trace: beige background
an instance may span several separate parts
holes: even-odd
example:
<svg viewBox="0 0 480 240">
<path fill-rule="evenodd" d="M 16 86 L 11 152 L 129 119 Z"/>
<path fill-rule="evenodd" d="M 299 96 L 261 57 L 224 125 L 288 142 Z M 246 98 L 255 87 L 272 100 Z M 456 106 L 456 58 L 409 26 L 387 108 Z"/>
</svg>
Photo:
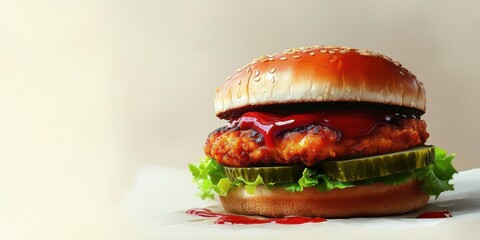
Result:
<svg viewBox="0 0 480 240">
<path fill-rule="evenodd" d="M 163 165 L 181 168 L 203 156 L 203 144 L 208 133 L 225 123 L 216 119 L 213 112 L 214 88 L 236 69 L 257 56 L 290 48 L 318 44 L 335 44 L 368 49 L 385 54 L 401 62 L 426 84 L 428 102 L 426 118 L 431 135 L 429 142 L 457 153 L 456 166 L 461 170 L 478 167 L 479 103 L 478 91 L 480 84 L 478 55 L 480 51 L 480 18 L 479 1 L 226 1 L 90 1 L 0 1 L 0 239 L 126 239 L 139 238 L 134 225 L 123 210 L 122 196 L 131 186 L 139 167 L 149 165 Z M 184 178 L 171 181 L 190 181 Z"/>
</svg>

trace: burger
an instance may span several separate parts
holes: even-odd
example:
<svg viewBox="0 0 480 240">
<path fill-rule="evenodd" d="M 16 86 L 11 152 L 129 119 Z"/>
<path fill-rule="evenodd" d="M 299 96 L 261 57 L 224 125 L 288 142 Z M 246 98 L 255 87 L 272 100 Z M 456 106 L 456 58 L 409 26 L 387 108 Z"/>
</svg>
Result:
<svg viewBox="0 0 480 240">
<path fill-rule="evenodd" d="M 451 163 L 454 156 L 437 147 L 425 144 L 429 136 L 425 121 L 420 118 L 426 111 L 426 95 L 423 83 L 399 63 L 384 55 L 366 50 L 334 46 L 315 46 L 293 49 L 257 58 L 239 69 L 216 90 L 215 103 L 216 116 L 227 121 L 226 125 L 211 132 L 206 141 L 204 149 L 206 156 L 198 165 L 189 164 L 189 168 L 197 185 L 202 199 L 218 197 L 224 209 L 231 213 L 274 217 L 289 216 L 312 216 L 328 218 L 340 218 L 397 215 L 424 208 L 431 196 L 438 197 L 440 193 L 453 189 L 453 185 L 449 182 L 456 171 Z"/>
</svg>

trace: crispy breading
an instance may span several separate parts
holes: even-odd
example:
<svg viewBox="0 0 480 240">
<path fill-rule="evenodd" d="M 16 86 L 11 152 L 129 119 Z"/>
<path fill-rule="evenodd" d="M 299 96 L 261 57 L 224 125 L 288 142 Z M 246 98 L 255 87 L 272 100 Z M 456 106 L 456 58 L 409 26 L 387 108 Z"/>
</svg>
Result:
<svg viewBox="0 0 480 240">
<path fill-rule="evenodd" d="M 274 148 L 266 147 L 263 136 L 253 129 L 243 130 L 226 126 L 216 130 L 209 135 L 204 150 L 207 156 L 216 159 L 221 165 L 236 167 L 275 165 L 286 165 L 303 164 L 307 166 L 312 166 L 321 161 L 329 159 L 343 159 L 351 157 L 357 157 L 374 155 L 404 150 L 424 144 L 429 136 L 426 130 L 426 123 L 422 120 L 411 118 L 401 120 L 394 124 L 388 123 L 379 125 L 367 136 L 356 138 L 344 136 L 338 131 L 322 125 L 311 125 L 306 127 L 289 130 L 277 136 L 274 141 Z"/>
</svg>

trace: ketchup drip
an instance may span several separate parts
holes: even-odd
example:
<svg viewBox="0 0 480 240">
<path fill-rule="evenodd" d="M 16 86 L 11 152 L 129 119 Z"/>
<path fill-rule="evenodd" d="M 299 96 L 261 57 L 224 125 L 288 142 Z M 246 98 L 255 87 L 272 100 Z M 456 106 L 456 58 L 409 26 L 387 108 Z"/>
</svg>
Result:
<svg viewBox="0 0 480 240">
<path fill-rule="evenodd" d="M 309 217 L 299 217 L 271 218 L 266 218 L 254 217 L 239 215 L 215 213 L 208 209 L 204 208 L 202 209 L 191 209 L 185 212 L 188 214 L 204 217 L 211 218 L 217 218 L 214 223 L 217 224 L 243 224 L 247 225 L 252 224 L 263 224 L 267 223 L 286 224 L 295 224 L 314 223 L 318 223 L 328 221 L 325 219 L 317 217 L 313 218 Z M 452 214 L 447 210 L 444 210 L 436 212 L 426 212 L 419 215 L 415 218 L 445 218 L 452 217 Z"/>
<path fill-rule="evenodd" d="M 328 110 L 320 112 L 296 114 L 287 116 L 283 116 L 269 113 L 251 112 L 244 113 L 239 119 L 231 122 L 231 126 L 239 126 L 241 130 L 249 129 L 253 129 L 260 133 L 264 137 L 266 145 L 270 148 L 274 146 L 274 138 L 283 131 L 315 124 L 323 125 L 337 130 L 349 137 L 357 138 L 370 134 L 377 125 L 394 121 L 394 119 L 400 117 L 405 118 L 408 116 L 381 110 Z"/>
<path fill-rule="evenodd" d="M 452 214 L 447 210 L 441 210 L 443 211 L 433 212 L 426 212 L 421 214 L 416 217 L 418 218 L 445 218 L 452 217 Z"/>
<path fill-rule="evenodd" d="M 204 208 L 202 209 L 191 209 L 185 212 L 188 214 L 204 217 L 215 217 L 219 218 L 213 223 L 218 224 L 263 224 L 267 223 L 286 224 L 295 224 L 314 223 L 325 222 L 327 219 L 320 218 L 298 217 L 273 218 L 258 218 L 246 216 L 239 215 L 227 214 L 215 213 L 208 209 Z"/>
</svg>

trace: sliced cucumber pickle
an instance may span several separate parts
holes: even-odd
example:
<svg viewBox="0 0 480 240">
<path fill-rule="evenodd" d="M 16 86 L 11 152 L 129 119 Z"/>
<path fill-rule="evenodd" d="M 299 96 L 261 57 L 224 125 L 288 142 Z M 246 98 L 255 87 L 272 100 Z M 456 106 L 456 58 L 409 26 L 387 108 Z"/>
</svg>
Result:
<svg viewBox="0 0 480 240">
<path fill-rule="evenodd" d="M 405 172 L 427 166 L 433 162 L 435 158 L 434 146 L 429 146 L 425 145 L 423 146 L 414 148 L 407 150 L 391 153 L 354 159 L 334 161 L 326 161 L 321 163 L 321 166 L 330 179 L 345 182 L 355 181 L 378 177 L 385 176 L 397 173 Z"/>
<path fill-rule="evenodd" d="M 292 166 L 283 166 L 261 167 L 224 167 L 227 177 L 232 181 L 238 180 L 238 177 L 242 178 L 247 181 L 252 182 L 256 180 L 259 175 L 261 176 L 265 184 L 297 182 L 302 176 L 305 166 L 297 165 Z"/>
</svg>

